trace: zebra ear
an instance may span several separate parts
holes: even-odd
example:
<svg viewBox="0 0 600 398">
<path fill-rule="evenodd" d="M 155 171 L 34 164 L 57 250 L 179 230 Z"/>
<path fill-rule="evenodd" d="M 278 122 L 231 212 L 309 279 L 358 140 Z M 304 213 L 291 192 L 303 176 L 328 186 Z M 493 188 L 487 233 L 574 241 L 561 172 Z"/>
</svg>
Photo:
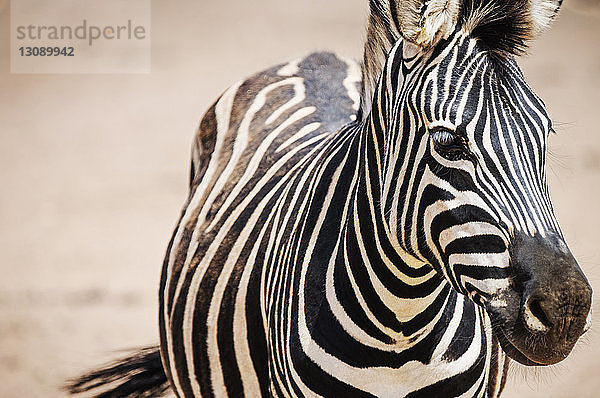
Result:
<svg viewBox="0 0 600 398">
<path fill-rule="evenodd" d="M 422 48 L 427 48 L 435 45 L 441 39 L 446 37 L 453 31 L 456 26 L 458 19 L 460 4 L 460 0 L 405 0 L 401 1 L 391 1 L 390 4 L 395 6 L 396 10 L 392 10 L 397 17 L 397 21 L 401 35 L 408 41 Z"/>
<path fill-rule="evenodd" d="M 562 4 L 563 0 L 530 0 L 530 14 L 532 25 L 534 35 L 538 35 L 544 32 L 548 28 L 555 18 Z"/>
</svg>

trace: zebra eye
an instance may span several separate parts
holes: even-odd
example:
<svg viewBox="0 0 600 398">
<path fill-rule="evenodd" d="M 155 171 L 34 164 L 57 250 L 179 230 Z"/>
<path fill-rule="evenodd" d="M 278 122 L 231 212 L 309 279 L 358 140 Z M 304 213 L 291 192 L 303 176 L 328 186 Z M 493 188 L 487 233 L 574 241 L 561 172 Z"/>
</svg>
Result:
<svg viewBox="0 0 600 398">
<path fill-rule="evenodd" d="M 442 154 L 455 155 L 459 154 L 465 150 L 465 139 L 461 136 L 445 128 L 436 128 L 431 131 L 430 135 L 436 150 Z"/>
</svg>

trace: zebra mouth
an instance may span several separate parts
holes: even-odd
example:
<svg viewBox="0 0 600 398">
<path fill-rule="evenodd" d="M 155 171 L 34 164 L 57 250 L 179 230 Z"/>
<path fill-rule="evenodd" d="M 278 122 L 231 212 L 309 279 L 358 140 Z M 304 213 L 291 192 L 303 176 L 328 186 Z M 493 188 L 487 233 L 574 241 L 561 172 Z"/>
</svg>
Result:
<svg viewBox="0 0 600 398">
<path fill-rule="evenodd" d="M 502 330 L 503 329 L 498 328 L 497 331 L 496 336 L 504 352 L 512 359 L 524 365 L 529 366 L 542 366 L 551 365 L 540 362 L 535 361 L 530 358 L 513 344 L 511 343 L 509 339 Z"/>
<path fill-rule="evenodd" d="M 544 366 L 553 365 L 565 359 L 572 350 L 580 334 L 558 340 L 556 336 L 530 332 L 518 325 L 523 321 L 518 317 L 516 324 L 502 322 L 502 317 L 494 319 L 493 315 L 491 318 L 495 337 L 497 338 L 504 352 L 512 359 L 526 366 Z"/>
<path fill-rule="evenodd" d="M 512 359 L 523 365 L 530 366 L 545 366 L 555 364 L 567 356 L 559 354 L 567 347 L 560 347 L 560 344 L 553 346 L 549 346 L 543 336 L 531 333 L 522 326 L 523 322 L 521 315 L 511 316 L 512 311 L 500 310 L 488 307 L 487 312 L 492 323 L 493 334 L 497 339 L 503 351 Z M 518 297 L 513 297 L 518 302 Z M 568 353 L 572 347 L 569 346 Z"/>
</svg>

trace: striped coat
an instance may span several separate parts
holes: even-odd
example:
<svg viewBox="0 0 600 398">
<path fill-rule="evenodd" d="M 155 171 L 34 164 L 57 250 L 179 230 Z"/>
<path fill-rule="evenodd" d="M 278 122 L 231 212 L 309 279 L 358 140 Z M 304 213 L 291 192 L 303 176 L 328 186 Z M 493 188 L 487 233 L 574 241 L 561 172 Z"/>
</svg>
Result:
<svg viewBox="0 0 600 398">
<path fill-rule="evenodd" d="M 357 64 L 328 53 L 319 53 L 261 73 L 227 90 L 202 119 L 193 150 L 190 193 L 166 257 L 160 288 L 160 318 L 163 362 L 177 391 L 186 396 L 255 396 L 259 390 L 263 396 L 402 396 L 419 389 L 426 396 L 434 396 L 454 385 L 473 395 L 491 389 L 490 397 L 501 390 L 505 357 L 494 340 L 485 311 L 455 292 L 429 265 L 400 257 L 383 224 L 374 225 L 373 182 L 369 182 L 369 164 L 374 161 L 369 127 L 377 122 L 361 123 L 358 106 L 360 76 Z M 445 334 L 451 323 L 468 324 L 467 331 L 453 337 Z M 474 340 L 462 348 L 463 339 Z M 449 369 L 440 373 L 440 364 Z M 378 297 L 384 290 L 388 297 Z"/>
<path fill-rule="evenodd" d="M 165 256 L 159 290 L 160 347 L 150 347 L 105 368 L 83 376 L 70 385 L 71 393 L 103 388 L 105 396 L 158 396 L 170 388 L 180 397 L 270 396 L 283 397 L 498 397 L 503 390 L 510 361 L 541 367 L 562 361 L 590 325 L 591 288 L 565 242 L 550 201 L 545 170 L 547 137 L 553 126 L 543 103 L 526 83 L 514 57 L 552 21 L 560 5 L 560 0 L 509 1 L 505 0 L 370 0 L 371 11 L 362 66 L 331 53 L 318 53 L 266 70 L 230 87 L 204 115 L 194 140 L 188 197 Z"/>
</svg>

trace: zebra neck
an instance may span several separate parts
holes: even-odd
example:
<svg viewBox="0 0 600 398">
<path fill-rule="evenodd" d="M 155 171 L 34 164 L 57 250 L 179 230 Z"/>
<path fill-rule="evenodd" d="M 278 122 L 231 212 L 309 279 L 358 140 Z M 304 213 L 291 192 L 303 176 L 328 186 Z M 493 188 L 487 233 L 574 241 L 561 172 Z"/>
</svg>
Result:
<svg viewBox="0 0 600 398">
<path fill-rule="evenodd" d="M 412 344 L 432 331 L 437 320 L 444 316 L 444 308 L 447 304 L 450 296 L 455 294 L 430 265 L 417 261 L 401 249 L 386 226 L 380 206 L 380 169 L 377 163 L 378 152 L 375 147 L 375 132 L 371 131 L 372 125 L 368 121 L 363 126 L 355 148 L 359 151 L 356 181 L 353 192 L 353 199 L 348 204 L 346 221 L 336 266 L 340 281 L 344 281 L 348 286 L 345 290 L 352 292 L 344 303 L 344 294 L 338 297 L 344 307 L 360 306 L 360 313 L 365 315 L 362 320 L 353 320 L 364 330 L 370 330 L 372 335 L 385 336 L 385 340 L 392 341 L 399 345 Z"/>
<path fill-rule="evenodd" d="M 384 142 L 385 138 L 369 115 L 356 138 L 356 144 L 351 150 L 358 150 L 356 175 L 352 198 L 346 211 L 347 217 L 343 233 L 343 243 L 336 261 L 336 273 L 345 277 L 336 278 L 338 292 L 348 292 L 335 295 L 342 308 L 354 310 L 337 312 L 338 320 L 362 343 L 386 349 L 413 354 L 421 361 L 434 367 L 461 358 L 469 347 L 480 347 L 470 353 L 472 362 L 469 366 L 477 366 L 487 384 L 488 396 L 498 396 L 504 385 L 509 361 L 492 335 L 490 322 L 483 309 L 461 294 L 457 293 L 443 277 L 432 266 L 417 259 L 402 248 L 386 223 L 382 207 L 382 154 L 386 152 L 377 144 Z"/>
</svg>

